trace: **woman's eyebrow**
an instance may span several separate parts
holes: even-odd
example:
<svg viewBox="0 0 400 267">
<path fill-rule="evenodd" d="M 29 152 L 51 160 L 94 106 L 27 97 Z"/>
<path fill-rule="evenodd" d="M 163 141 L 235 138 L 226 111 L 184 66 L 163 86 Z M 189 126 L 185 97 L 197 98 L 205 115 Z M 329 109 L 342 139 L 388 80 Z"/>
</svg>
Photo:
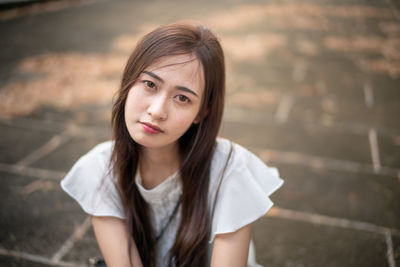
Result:
<svg viewBox="0 0 400 267">
<path fill-rule="evenodd" d="M 199 97 L 197 94 L 197 93 L 190 89 L 186 87 L 182 86 L 176 86 L 177 89 L 191 94 L 197 97 Z"/>
<path fill-rule="evenodd" d="M 163 83 L 164 81 L 162 78 L 155 74 L 149 71 L 144 70 L 143 73 L 147 74 L 152 77 Z"/>
<path fill-rule="evenodd" d="M 197 97 L 199 97 L 197 93 L 190 89 L 186 87 L 182 86 L 176 86 L 176 89 L 189 93 Z M 146 70 L 142 72 L 148 75 L 161 82 L 162 83 L 164 83 L 164 80 L 160 77 L 154 73 L 149 71 L 146 71 Z"/>
</svg>

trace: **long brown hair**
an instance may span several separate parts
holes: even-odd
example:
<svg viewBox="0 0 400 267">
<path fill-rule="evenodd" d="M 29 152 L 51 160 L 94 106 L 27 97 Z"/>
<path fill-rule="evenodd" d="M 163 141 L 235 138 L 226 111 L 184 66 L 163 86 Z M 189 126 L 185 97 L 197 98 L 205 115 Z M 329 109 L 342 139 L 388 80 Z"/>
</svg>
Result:
<svg viewBox="0 0 400 267">
<path fill-rule="evenodd" d="M 180 178 L 182 183 L 181 210 L 181 219 L 174 244 L 170 251 L 169 266 L 206 266 L 208 261 L 208 242 L 210 231 L 210 217 L 208 207 L 208 192 L 211 160 L 222 118 L 224 104 L 225 86 L 225 68 L 223 51 L 217 38 L 210 30 L 202 26 L 185 23 L 176 23 L 159 27 L 143 37 L 139 42 L 128 60 L 123 75 L 118 97 L 113 105 L 112 116 L 113 137 L 115 142 L 112 158 L 125 211 L 127 224 L 144 266 L 149 267 L 155 266 L 156 253 L 155 248 L 156 243 L 154 231 L 152 227 L 148 205 L 142 197 L 135 183 L 135 176 L 138 166 L 140 147 L 130 136 L 126 127 L 124 117 L 124 109 L 128 93 L 130 89 L 143 71 L 156 61 L 163 57 L 182 54 L 194 55 L 202 65 L 204 75 L 205 87 L 200 112 L 201 119 L 199 123 L 193 124 L 179 140 L 180 164 Z"/>
</svg>

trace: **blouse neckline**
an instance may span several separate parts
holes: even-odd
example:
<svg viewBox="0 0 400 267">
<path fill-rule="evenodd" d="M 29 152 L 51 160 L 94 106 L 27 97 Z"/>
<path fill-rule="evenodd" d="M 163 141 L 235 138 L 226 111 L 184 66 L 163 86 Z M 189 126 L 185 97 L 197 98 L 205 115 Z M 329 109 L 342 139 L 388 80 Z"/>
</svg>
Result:
<svg viewBox="0 0 400 267">
<path fill-rule="evenodd" d="M 145 201 L 152 205 L 159 205 L 166 202 L 176 202 L 178 199 L 182 191 L 182 186 L 180 181 L 178 171 L 168 177 L 162 182 L 156 186 L 150 189 L 143 188 L 142 180 L 139 168 L 138 169 L 135 176 L 135 182 L 141 194 Z"/>
</svg>

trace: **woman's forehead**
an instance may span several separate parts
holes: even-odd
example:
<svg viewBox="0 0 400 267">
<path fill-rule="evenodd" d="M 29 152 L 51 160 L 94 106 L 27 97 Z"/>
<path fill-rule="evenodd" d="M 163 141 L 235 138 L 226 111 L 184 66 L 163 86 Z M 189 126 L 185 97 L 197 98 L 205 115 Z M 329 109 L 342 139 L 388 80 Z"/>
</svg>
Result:
<svg viewBox="0 0 400 267">
<path fill-rule="evenodd" d="M 200 65 L 198 66 L 200 67 L 201 66 L 199 61 L 197 57 L 191 54 L 183 54 L 181 55 L 165 56 L 157 60 L 151 64 L 145 69 L 155 70 L 164 68 L 172 66 L 177 66 L 184 65 L 188 63 L 194 62 Z M 198 71 L 202 71 L 201 67 Z"/>
<path fill-rule="evenodd" d="M 204 86 L 204 74 L 203 70 L 202 65 L 196 56 L 189 54 L 180 55 L 168 56 L 161 58 L 154 63 L 147 67 L 143 72 L 149 72 L 162 75 L 166 73 L 172 73 L 176 72 L 183 78 L 189 78 L 192 82 L 199 81 L 199 88 L 198 89 L 202 90 Z"/>
</svg>

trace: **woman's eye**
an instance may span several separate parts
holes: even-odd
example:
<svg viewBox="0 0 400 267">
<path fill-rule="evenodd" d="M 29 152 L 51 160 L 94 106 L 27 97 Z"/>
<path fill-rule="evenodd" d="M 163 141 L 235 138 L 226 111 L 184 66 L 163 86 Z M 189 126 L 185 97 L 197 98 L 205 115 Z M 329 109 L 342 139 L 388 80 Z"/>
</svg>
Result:
<svg viewBox="0 0 400 267">
<path fill-rule="evenodd" d="M 155 83 L 154 83 L 151 81 L 144 81 L 144 84 L 149 88 L 154 89 L 156 87 Z"/>
<path fill-rule="evenodd" d="M 190 102 L 190 99 L 184 95 L 178 95 L 177 97 L 179 101 L 179 102 L 188 103 Z"/>
</svg>

